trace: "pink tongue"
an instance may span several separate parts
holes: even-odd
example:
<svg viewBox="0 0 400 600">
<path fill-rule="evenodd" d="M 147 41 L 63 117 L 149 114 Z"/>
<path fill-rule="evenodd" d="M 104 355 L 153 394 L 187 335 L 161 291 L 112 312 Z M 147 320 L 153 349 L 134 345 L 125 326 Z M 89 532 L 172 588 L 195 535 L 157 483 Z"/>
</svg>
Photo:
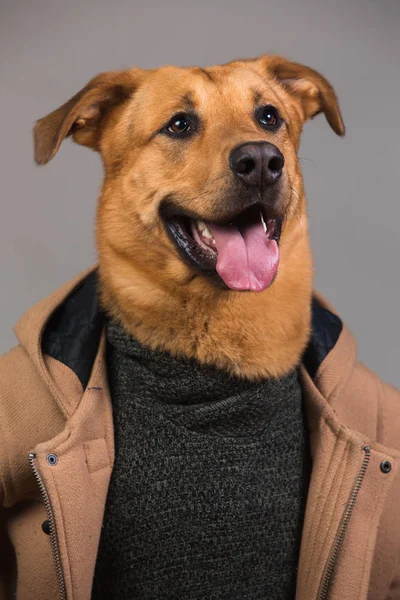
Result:
<svg viewBox="0 0 400 600">
<path fill-rule="evenodd" d="M 259 223 L 246 225 L 241 232 L 235 224 L 219 226 L 208 222 L 207 225 L 215 240 L 218 252 L 216 270 L 229 288 L 233 290 L 240 290 L 263 291 L 271 284 L 278 268 L 279 260 L 279 249 L 276 241 L 269 239 L 260 219 Z"/>
</svg>

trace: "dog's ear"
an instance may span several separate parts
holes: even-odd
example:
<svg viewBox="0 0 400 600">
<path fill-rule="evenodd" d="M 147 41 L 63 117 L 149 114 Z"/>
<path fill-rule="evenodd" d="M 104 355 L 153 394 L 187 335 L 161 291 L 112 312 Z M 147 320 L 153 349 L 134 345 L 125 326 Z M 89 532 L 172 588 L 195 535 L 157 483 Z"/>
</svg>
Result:
<svg viewBox="0 0 400 600">
<path fill-rule="evenodd" d="M 134 69 L 126 71 L 119 71 L 103 73 L 94 78 L 81 90 L 63 105 L 45 117 L 37 121 L 34 130 L 34 156 L 37 163 L 43 165 L 50 161 L 58 150 L 64 138 L 71 135 L 77 143 L 87 146 L 95 150 L 99 150 L 99 144 L 102 120 L 109 110 L 130 98 L 137 84 L 138 70 Z"/>
<path fill-rule="evenodd" d="M 271 73 L 288 92 L 299 101 L 304 117 L 304 122 L 322 112 L 324 113 L 329 124 L 336 134 L 343 136 L 345 133 L 345 127 L 342 118 L 336 93 L 330 83 L 318 72 L 306 66 L 297 63 L 291 62 L 280 56 L 267 55 L 260 58 L 264 67 Z"/>
</svg>

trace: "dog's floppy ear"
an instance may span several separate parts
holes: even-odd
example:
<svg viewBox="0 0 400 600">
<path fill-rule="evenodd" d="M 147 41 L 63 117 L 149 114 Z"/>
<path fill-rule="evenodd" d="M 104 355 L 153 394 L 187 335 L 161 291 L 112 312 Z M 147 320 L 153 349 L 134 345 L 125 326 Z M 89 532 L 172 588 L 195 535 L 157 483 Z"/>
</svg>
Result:
<svg viewBox="0 0 400 600">
<path fill-rule="evenodd" d="M 308 120 L 323 111 L 329 124 L 336 134 L 343 136 L 345 133 L 345 127 L 342 118 L 336 93 L 330 83 L 318 72 L 306 66 L 287 60 L 281 56 L 267 55 L 260 58 L 263 64 L 267 69 L 291 95 L 299 101 L 304 115 L 304 120 Z"/>
<path fill-rule="evenodd" d="M 45 164 L 51 160 L 58 150 L 64 138 L 71 135 L 77 143 L 87 146 L 98 151 L 101 126 L 101 122 L 105 114 L 113 107 L 118 105 L 131 97 L 137 82 L 137 69 L 103 73 L 95 77 L 81 90 L 63 105 L 42 119 L 38 120 L 34 128 L 34 154 L 37 164 Z"/>
</svg>

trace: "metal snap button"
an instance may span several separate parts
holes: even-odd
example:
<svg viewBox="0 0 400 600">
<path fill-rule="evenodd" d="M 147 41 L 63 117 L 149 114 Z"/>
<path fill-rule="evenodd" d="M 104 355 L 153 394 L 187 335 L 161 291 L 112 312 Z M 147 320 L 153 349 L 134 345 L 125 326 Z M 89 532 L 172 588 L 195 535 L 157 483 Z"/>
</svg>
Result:
<svg viewBox="0 0 400 600">
<path fill-rule="evenodd" d="M 385 460 L 381 462 L 380 467 L 381 471 L 386 474 L 390 472 L 392 468 L 390 461 L 386 460 Z"/>
<path fill-rule="evenodd" d="M 46 535 L 50 535 L 50 524 L 49 520 L 45 520 L 42 524 L 42 530 Z"/>
<path fill-rule="evenodd" d="M 51 453 L 47 455 L 47 461 L 50 466 L 55 466 L 58 462 L 58 458 L 56 454 Z"/>
</svg>

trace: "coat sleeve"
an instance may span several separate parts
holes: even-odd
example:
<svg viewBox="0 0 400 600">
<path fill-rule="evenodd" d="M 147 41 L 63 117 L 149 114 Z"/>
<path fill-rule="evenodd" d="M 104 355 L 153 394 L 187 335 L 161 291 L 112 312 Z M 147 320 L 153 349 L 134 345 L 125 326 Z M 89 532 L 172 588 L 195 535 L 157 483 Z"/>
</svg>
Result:
<svg viewBox="0 0 400 600">
<path fill-rule="evenodd" d="M 390 588 L 388 594 L 385 599 L 386 600 L 400 600 L 400 561 L 398 561 L 397 572 L 390 586 Z"/>
<path fill-rule="evenodd" d="M 2 405 L 2 395 L 0 394 L 0 600 L 5 600 L 14 596 L 9 588 L 10 582 L 10 573 L 12 570 L 12 560 L 14 553 L 7 531 L 6 524 L 4 501 L 5 494 L 4 481 L 4 474 L 5 466 L 8 461 L 7 455 L 6 438 L 4 430 L 4 421 L 1 417 L 4 416 L 1 409 Z M 3 375 L 1 368 L 0 369 L 1 375 Z"/>
<path fill-rule="evenodd" d="M 36 532 L 45 518 L 44 505 L 34 500 L 39 498 L 39 490 L 29 463 L 28 455 L 38 444 L 53 437 L 65 427 L 65 419 L 55 399 L 31 358 L 23 347 L 19 345 L 0 357 L 0 600 L 15 598 L 28 598 L 26 590 L 38 573 L 38 569 L 31 575 L 32 556 L 26 549 L 28 539 L 31 548 L 35 543 L 42 571 L 47 569 L 46 564 L 51 565 L 51 550 L 48 538 L 43 535 L 35 538 Z M 53 570 L 47 572 L 43 580 L 47 583 L 53 578 Z"/>
<path fill-rule="evenodd" d="M 16 596 L 16 552 L 11 541 L 8 528 L 9 524 L 9 512 L 15 504 L 28 495 L 31 490 L 35 490 L 35 482 L 29 469 L 28 453 L 37 441 L 36 432 L 41 419 L 40 405 L 35 398 L 45 398 L 43 387 L 39 382 L 32 363 L 24 350 L 21 346 L 17 346 L 0 357 L 0 600 L 8 600 Z"/>
<path fill-rule="evenodd" d="M 12 562 L 13 550 L 6 531 L 4 509 L 0 506 L 0 600 L 5 600 L 14 596 L 9 588 L 10 582 L 10 573 L 13 567 Z"/>
<path fill-rule="evenodd" d="M 381 429 L 385 444 L 400 449 L 400 392 L 393 386 L 385 382 L 381 382 L 382 398 L 381 404 L 382 422 Z M 400 600 L 400 537 L 397 552 L 397 563 L 388 594 L 385 600 Z M 397 490 L 394 495 L 393 501 L 396 507 L 394 518 L 397 522 L 400 518 L 400 482 L 396 487 Z M 400 475 L 396 476 L 400 479 Z"/>
<path fill-rule="evenodd" d="M 10 576 L 14 569 L 14 551 L 7 532 L 5 515 L 4 500 L 4 491 L 1 470 L 0 468 L 0 600 L 6 600 L 15 596 L 10 587 L 12 578 Z M 1 434 L 0 430 L 0 440 L 2 440 Z"/>
<path fill-rule="evenodd" d="M 388 447 L 400 450 L 400 391 L 390 384 L 381 380 L 378 377 L 378 422 L 377 433 L 378 441 Z M 386 540 L 386 544 L 380 544 L 381 556 L 387 556 L 387 563 L 391 562 L 392 557 L 394 557 L 394 567 L 392 567 L 391 582 L 385 600 L 400 600 L 400 532 L 397 539 Z M 386 524 L 386 530 L 393 532 L 396 528 L 399 533 L 400 508 L 400 473 L 398 473 L 391 492 L 383 518 Z M 388 565 L 382 563 L 381 557 L 381 563 L 376 570 L 384 571 Z M 379 546 L 376 553 L 379 555 Z"/>
<path fill-rule="evenodd" d="M 357 362 L 346 384 L 345 392 L 337 396 L 335 407 L 336 411 L 348 426 L 363 433 L 366 437 L 377 442 L 389 450 L 393 456 L 400 452 L 400 392 L 392 385 L 384 381 L 373 371 L 361 362 Z M 376 539 L 371 571 L 368 600 L 400 600 L 400 469 L 395 469 L 392 474 L 395 477 L 386 498 L 382 512 Z M 392 459 L 400 462 L 400 457 Z"/>
</svg>

